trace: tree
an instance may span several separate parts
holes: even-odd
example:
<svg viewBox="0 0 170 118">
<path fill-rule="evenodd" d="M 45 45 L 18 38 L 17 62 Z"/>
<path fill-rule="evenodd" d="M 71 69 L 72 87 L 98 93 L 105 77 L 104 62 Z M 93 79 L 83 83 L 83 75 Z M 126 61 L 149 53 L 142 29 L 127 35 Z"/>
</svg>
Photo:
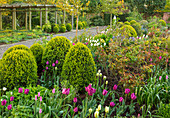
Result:
<svg viewBox="0 0 170 118">
<path fill-rule="evenodd" d="M 103 12 L 104 12 L 110 13 L 110 27 L 112 27 L 112 14 L 118 15 L 119 14 L 123 14 L 123 10 L 125 10 L 123 3 L 124 5 L 124 1 L 122 0 L 123 1 L 115 0 L 102 0 L 100 1 L 101 5 L 101 8 Z"/>
<path fill-rule="evenodd" d="M 166 2 L 169 0 L 125 0 L 125 2 L 129 3 L 129 5 L 130 9 L 134 9 L 132 8 L 136 7 L 140 13 L 146 13 L 150 15 L 154 14 L 155 12 L 159 10 L 163 10 L 166 4 Z"/>
</svg>

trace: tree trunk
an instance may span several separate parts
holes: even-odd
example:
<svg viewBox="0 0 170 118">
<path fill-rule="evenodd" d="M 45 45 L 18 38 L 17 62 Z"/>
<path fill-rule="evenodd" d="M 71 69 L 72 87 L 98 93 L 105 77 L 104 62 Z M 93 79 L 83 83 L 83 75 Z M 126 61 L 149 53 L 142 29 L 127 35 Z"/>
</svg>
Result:
<svg viewBox="0 0 170 118">
<path fill-rule="evenodd" d="M 110 15 L 110 28 L 112 28 L 112 12 Z"/>
</svg>

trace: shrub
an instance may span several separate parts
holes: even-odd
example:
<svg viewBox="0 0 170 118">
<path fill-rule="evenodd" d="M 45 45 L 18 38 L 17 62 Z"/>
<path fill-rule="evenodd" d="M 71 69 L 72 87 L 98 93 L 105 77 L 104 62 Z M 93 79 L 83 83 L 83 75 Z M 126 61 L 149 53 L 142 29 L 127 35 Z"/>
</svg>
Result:
<svg viewBox="0 0 170 118">
<path fill-rule="evenodd" d="M 62 66 L 64 62 L 65 58 L 65 56 L 71 46 L 71 44 L 69 40 L 65 37 L 61 36 L 57 36 L 57 37 L 52 38 L 48 43 L 46 46 L 42 59 L 42 63 L 45 69 L 46 65 L 47 67 L 46 62 L 49 61 L 49 63 L 48 68 L 52 68 L 52 71 L 54 67 L 52 67 L 52 63 L 53 63 L 57 62 L 55 61 L 58 60 L 58 64 L 55 64 L 57 68 L 57 74 L 61 74 L 60 73 L 62 69 Z"/>
<path fill-rule="evenodd" d="M 48 24 L 43 25 L 42 29 L 44 29 L 42 30 L 48 33 L 50 33 L 52 29 L 50 24 L 46 23 Z"/>
<path fill-rule="evenodd" d="M 163 20 L 159 20 L 160 25 L 165 26 L 166 26 L 166 22 Z"/>
<path fill-rule="evenodd" d="M 66 27 L 67 31 L 71 31 L 72 27 L 73 26 L 69 23 L 67 23 Z"/>
<path fill-rule="evenodd" d="M 123 33 L 125 31 L 126 34 L 130 37 L 136 37 L 137 35 L 136 31 L 135 30 L 132 26 L 128 25 L 125 25 L 120 28 L 120 29 Z"/>
<path fill-rule="evenodd" d="M 60 32 L 64 33 L 65 31 L 66 33 L 66 27 L 63 23 L 60 27 Z"/>
<path fill-rule="evenodd" d="M 117 24 L 120 28 L 121 27 L 124 25 L 123 22 L 117 22 Z"/>
<path fill-rule="evenodd" d="M 147 20 L 144 20 L 140 21 L 140 23 L 145 29 L 147 27 L 148 23 L 148 21 Z"/>
<path fill-rule="evenodd" d="M 38 43 L 33 44 L 30 48 L 30 49 L 32 52 L 36 60 L 38 68 L 38 72 L 42 72 L 42 67 L 43 69 L 42 65 L 41 60 L 42 62 L 42 57 L 44 49 L 43 46 Z"/>
<path fill-rule="evenodd" d="M 92 56 L 91 51 L 87 46 L 81 43 L 77 43 L 76 45 L 71 47 L 69 50 L 69 51 L 66 56 L 65 61 L 63 65 L 62 71 L 62 75 L 63 79 L 64 79 L 68 80 L 70 84 L 77 88 L 79 90 L 84 90 L 84 87 L 88 85 L 90 83 L 92 83 L 96 81 L 96 69 L 94 61 Z"/>
<path fill-rule="evenodd" d="M 132 26 L 136 31 L 136 32 L 139 37 L 142 33 L 142 31 L 140 23 L 139 23 L 135 22 L 137 23 L 132 24 Z"/>
<path fill-rule="evenodd" d="M 163 104 L 161 101 L 160 106 L 157 111 L 156 114 L 160 116 L 158 117 L 169 118 L 170 114 L 170 103 L 168 104 Z"/>
<path fill-rule="evenodd" d="M 130 23 L 131 25 L 137 23 L 135 20 L 131 20 Z"/>
<path fill-rule="evenodd" d="M 53 32 L 58 33 L 59 31 L 59 26 L 57 25 L 55 25 L 53 29 Z"/>
<path fill-rule="evenodd" d="M 105 22 L 102 17 L 103 16 L 96 16 L 90 19 L 91 23 L 90 25 L 97 26 L 102 26 L 106 23 Z"/>
<path fill-rule="evenodd" d="M 126 21 L 125 20 L 124 24 L 129 25 L 131 25 L 130 22 Z"/>
<path fill-rule="evenodd" d="M 32 53 L 28 47 L 24 45 L 17 45 L 13 46 L 7 49 L 3 55 L 3 58 L 9 53 L 14 50 L 19 50 L 17 49 L 25 50 L 30 53 Z"/>
<path fill-rule="evenodd" d="M 83 26 L 82 22 L 78 22 L 78 29 L 82 29 L 83 27 Z"/>
<path fill-rule="evenodd" d="M 3 86 L 7 87 L 9 90 L 15 87 L 24 86 L 26 86 L 30 84 L 35 85 L 37 81 L 37 65 L 34 56 L 30 53 L 24 50 L 14 50 L 9 53 L 2 59 L 3 63 L 2 64 L 0 80 L 2 85 Z"/>
<path fill-rule="evenodd" d="M 87 26 L 87 22 L 85 21 L 82 22 L 83 28 L 86 28 Z"/>
</svg>

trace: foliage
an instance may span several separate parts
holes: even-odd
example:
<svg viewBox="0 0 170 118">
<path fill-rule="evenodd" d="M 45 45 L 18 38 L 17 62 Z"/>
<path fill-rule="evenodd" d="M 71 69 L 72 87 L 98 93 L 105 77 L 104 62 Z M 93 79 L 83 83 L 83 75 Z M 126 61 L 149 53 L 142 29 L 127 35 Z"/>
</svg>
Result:
<svg viewBox="0 0 170 118">
<path fill-rule="evenodd" d="M 134 7 L 133 11 L 131 11 L 129 12 L 129 16 L 125 18 L 129 21 L 129 22 L 133 20 L 138 21 L 143 20 L 143 13 L 139 13 Z"/>
<path fill-rule="evenodd" d="M 83 28 L 86 28 L 87 26 L 87 22 L 86 21 L 82 21 Z"/>
<path fill-rule="evenodd" d="M 24 50 L 21 50 L 17 49 L 19 50 L 14 50 L 9 53 L 4 57 L 3 58 L 2 63 L 3 61 L 3 65 L 1 69 L 1 74 L 0 79 L 2 83 L 1 84 L 9 89 L 11 89 L 15 87 L 30 85 L 29 84 L 35 85 L 37 81 L 37 65 L 34 56 L 30 53 Z"/>
<path fill-rule="evenodd" d="M 136 37 L 137 35 L 136 31 L 132 26 L 128 25 L 125 25 L 120 28 L 121 32 L 125 32 L 129 37 Z"/>
<path fill-rule="evenodd" d="M 157 115 L 160 117 L 167 118 L 170 116 L 170 103 L 168 104 L 163 104 L 161 101 L 160 106 L 157 111 L 156 114 Z"/>
<path fill-rule="evenodd" d="M 41 61 L 42 61 L 42 57 L 44 49 L 45 48 L 41 47 L 43 46 L 38 43 L 33 44 L 30 48 L 30 49 L 32 52 L 35 58 L 38 68 L 38 73 L 42 72 L 43 69 Z"/>
<path fill-rule="evenodd" d="M 138 23 L 134 20 L 131 20 L 130 23 L 132 25 L 136 23 Z"/>
<path fill-rule="evenodd" d="M 65 37 L 61 36 L 57 36 L 57 37 L 52 38 L 48 43 L 45 48 L 45 49 L 42 59 L 42 63 L 44 68 L 44 70 L 47 66 L 51 73 L 51 70 L 54 70 L 54 66 L 53 68 L 52 64 L 55 63 L 55 67 L 57 67 L 57 75 L 60 75 L 60 73 L 62 69 L 63 64 L 65 59 L 65 55 L 66 55 L 68 51 L 71 46 L 71 44 L 69 40 Z M 49 63 L 50 64 L 46 64 L 47 60 Z M 56 60 L 58 60 L 58 63 L 56 63 Z"/>
<path fill-rule="evenodd" d="M 66 33 L 66 26 L 65 25 L 61 25 L 60 28 L 60 32 L 64 33 L 65 31 Z"/>
<path fill-rule="evenodd" d="M 159 22 L 162 26 L 166 26 L 166 22 L 163 20 L 159 20 Z"/>
<path fill-rule="evenodd" d="M 124 21 L 124 24 L 129 25 L 131 25 L 130 22 L 126 21 L 125 23 Z"/>
<path fill-rule="evenodd" d="M 71 31 L 72 27 L 73 26 L 69 23 L 67 23 L 66 27 L 67 31 Z"/>
<path fill-rule="evenodd" d="M 49 22 L 47 23 L 46 24 L 42 26 L 43 31 L 48 32 L 46 33 L 50 33 L 52 29 L 51 26 L 51 24 Z"/>
<path fill-rule="evenodd" d="M 89 25 L 93 25 L 92 26 L 94 25 L 95 26 L 103 26 L 104 25 L 104 21 L 102 17 L 100 16 L 96 16 L 90 19 L 91 20 L 91 24 Z"/>
<path fill-rule="evenodd" d="M 138 36 L 141 36 L 142 32 L 142 29 L 140 23 L 137 22 L 131 25 L 135 30 Z"/>
<path fill-rule="evenodd" d="M 60 32 L 58 31 L 60 30 L 58 25 L 55 25 L 53 28 L 53 32 L 56 33 Z"/>
<path fill-rule="evenodd" d="M 93 83 L 95 81 L 96 71 L 95 65 L 90 49 L 88 49 L 88 47 L 81 43 L 77 43 L 76 45 L 71 47 L 69 50 L 69 51 L 66 56 L 65 61 L 63 65 L 62 71 L 62 75 L 63 79 L 64 79 L 68 80 L 70 84 L 77 88 L 79 90 L 83 90 L 85 86 L 86 86 L 90 83 Z"/>
</svg>

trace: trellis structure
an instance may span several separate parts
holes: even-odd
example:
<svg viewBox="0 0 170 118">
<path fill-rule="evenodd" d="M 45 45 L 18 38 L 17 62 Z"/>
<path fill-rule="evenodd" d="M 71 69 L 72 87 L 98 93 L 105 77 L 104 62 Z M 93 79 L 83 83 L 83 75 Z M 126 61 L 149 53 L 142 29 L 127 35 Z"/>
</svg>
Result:
<svg viewBox="0 0 170 118">
<path fill-rule="evenodd" d="M 45 11 L 45 23 L 47 23 L 47 19 L 48 15 L 47 11 L 55 11 L 55 22 L 57 25 L 57 10 L 58 10 L 56 6 L 57 5 L 2 5 L 4 6 L 0 6 L 0 30 L 2 30 L 2 12 L 6 12 L 8 11 L 12 12 L 12 29 L 15 30 L 16 30 L 16 12 L 25 12 L 25 28 L 28 29 L 28 22 L 26 21 L 28 21 L 27 17 L 29 13 L 29 30 L 33 29 L 31 27 L 32 12 L 35 11 L 40 11 L 40 25 L 42 28 L 42 11 Z M 41 10 L 44 8 L 45 8 L 45 10 Z M 23 10 L 18 10 L 21 9 Z M 52 8 L 54 9 L 51 9 Z"/>
</svg>

